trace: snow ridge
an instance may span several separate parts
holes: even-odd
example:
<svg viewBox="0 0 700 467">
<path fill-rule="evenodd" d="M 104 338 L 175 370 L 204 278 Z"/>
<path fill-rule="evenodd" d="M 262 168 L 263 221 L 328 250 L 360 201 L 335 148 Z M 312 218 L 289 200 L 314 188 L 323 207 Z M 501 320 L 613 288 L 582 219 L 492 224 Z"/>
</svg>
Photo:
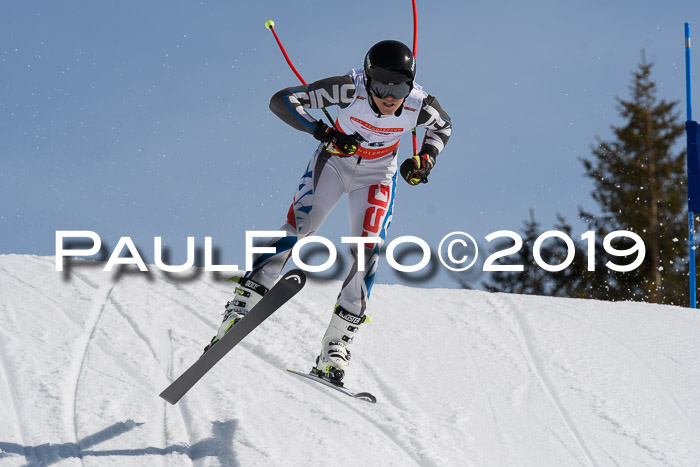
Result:
<svg viewBox="0 0 700 467">
<path fill-rule="evenodd" d="M 286 368 L 306 369 L 312 364 L 337 294 L 338 282 L 310 280 L 304 290 L 256 330 L 174 407 L 156 396 L 197 357 L 215 330 L 232 287 L 217 276 L 198 274 L 186 280 L 160 273 L 103 273 L 96 263 L 78 261 L 65 273 L 54 272 L 54 258 L 21 255 L 0 255 L 0 421 L 0 465 L 122 466 L 311 465 L 470 465 L 474 466 L 553 465 L 611 466 L 615 465 L 700 466 L 700 407 L 695 398 L 700 382 L 700 313 L 683 308 L 634 303 L 612 303 L 441 289 L 417 289 L 396 285 L 375 285 L 370 309 L 374 322 L 362 326 L 355 343 L 347 383 L 353 390 L 373 392 L 380 399 L 376 405 L 359 402 L 287 374 Z"/>
</svg>

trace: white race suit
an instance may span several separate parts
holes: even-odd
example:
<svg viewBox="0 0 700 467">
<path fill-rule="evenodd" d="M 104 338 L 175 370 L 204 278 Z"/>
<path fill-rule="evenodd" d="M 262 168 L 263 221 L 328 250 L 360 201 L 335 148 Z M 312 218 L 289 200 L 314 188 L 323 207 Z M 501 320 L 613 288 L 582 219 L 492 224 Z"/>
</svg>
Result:
<svg viewBox="0 0 700 467">
<path fill-rule="evenodd" d="M 442 150 L 451 133 L 450 117 L 441 109 L 436 99 L 416 84 L 402 105 L 393 115 L 381 115 L 367 92 L 362 69 L 354 69 L 346 75 L 328 78 L 306 85 L 287 88 L 275 94 L 270 101 L 270 109 L 283 120 L 295 128 L 312 134 L 318 123 L 305 109 L 338 105 L 335 128 L 347 134 L 357 133 L 363 140 L 354 156 L 341 155 L 336 148 L 322 145 L 316 150 L 302 176 L 284 225 L 279 229 L 286 232 L 287 236 L 274 239 L 267 244 L 277 251 L 260 255 L 255 259 L 253 270 L 246 276 L 269 288 L 278 277 L 291 254 L 291 249 L 299 239 L 316 233 L 344 193 L 348 195 L 350 228 L 350 237 L 379 237 L 383 243 L 392 218 L 397 177 L 397 161 L 399 138 L 416 126 L 426 127 L 426 134 L 419 154 L 429 154 L 434 157 Z M 364 253 L 364 270 L 360 271 L 357 247 L 351 247 L 351 264 L 336 304 L 356 316 L 363 316 L 377 269 L 381 243 L 366 245 Z"/>
</svg>

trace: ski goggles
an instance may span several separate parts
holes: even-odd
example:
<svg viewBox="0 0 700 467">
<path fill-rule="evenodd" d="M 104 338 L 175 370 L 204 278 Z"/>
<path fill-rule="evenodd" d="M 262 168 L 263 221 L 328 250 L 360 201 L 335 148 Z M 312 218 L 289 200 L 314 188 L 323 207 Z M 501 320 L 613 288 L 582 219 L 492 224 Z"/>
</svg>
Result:
<svg viewBox="0 0 700 467">
<path fill-rule="evenodd" d="M 406 82 L 395 84 L 389 84 L 374 80 L 370 80 L 370 91 L 379 98 L 385 98 L 390 96 L 397 99 L 402 99 L 407 97 L 411 91 L 411 86 Z"/>
</svg>

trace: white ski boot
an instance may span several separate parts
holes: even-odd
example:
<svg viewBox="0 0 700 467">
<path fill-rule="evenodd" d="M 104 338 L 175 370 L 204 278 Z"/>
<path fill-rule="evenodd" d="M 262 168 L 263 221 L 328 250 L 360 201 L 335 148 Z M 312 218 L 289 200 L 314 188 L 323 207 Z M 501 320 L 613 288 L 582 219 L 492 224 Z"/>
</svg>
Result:
<svg viewBox="0 0 700 467">
<path fill-rule="evenodd" d="M 342 380 L 345 374 L 345 368 L 350 364 L 351 354 L 349 347 L 359 327 L 367 318 L 366 316 L 355 316 L 337 305 L 332 316 L 329 326 L 322 340 L 322 347 L 320 355 L 317 357 L 315 366 L 312 370 L 323 378 L 336 385 L 342 387 L 343 385 Z"/>
<path fill-rule="evenodd" d="M 230 301 L 226 304 L 222 323 L 219 328 L 217 334 L 204 349 L 204 353 L 208 350 L 215 344 L 238 322 L 245 317 L 248 313 L 262 298 L 267 293 L 268 289 L 255 281 L 242 277 L 232 277 L 231 280 L 239 284 L 234 291 L 234 299 Z"/>
</svg>

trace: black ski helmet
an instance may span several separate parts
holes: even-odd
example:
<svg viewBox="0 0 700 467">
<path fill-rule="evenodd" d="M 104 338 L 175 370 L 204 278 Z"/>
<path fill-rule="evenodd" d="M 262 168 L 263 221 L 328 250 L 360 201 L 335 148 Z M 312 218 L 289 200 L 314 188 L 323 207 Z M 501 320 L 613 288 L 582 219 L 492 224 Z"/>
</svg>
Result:
<svg viewBox="0 0 700 467">
<path fill-rule="evenodd" d="M 415 61 L 411 49 L 401 42 L 394 40 L 383 40 L 372 46 L 367 53 L 365 58 L 364 65 L 365 81 L 369 92 L 370 84 L 371 80 L 376 80 L 380 82 L 389 84 L 408 83 L 412 89 L 415 73 Z"/>
</svg>

